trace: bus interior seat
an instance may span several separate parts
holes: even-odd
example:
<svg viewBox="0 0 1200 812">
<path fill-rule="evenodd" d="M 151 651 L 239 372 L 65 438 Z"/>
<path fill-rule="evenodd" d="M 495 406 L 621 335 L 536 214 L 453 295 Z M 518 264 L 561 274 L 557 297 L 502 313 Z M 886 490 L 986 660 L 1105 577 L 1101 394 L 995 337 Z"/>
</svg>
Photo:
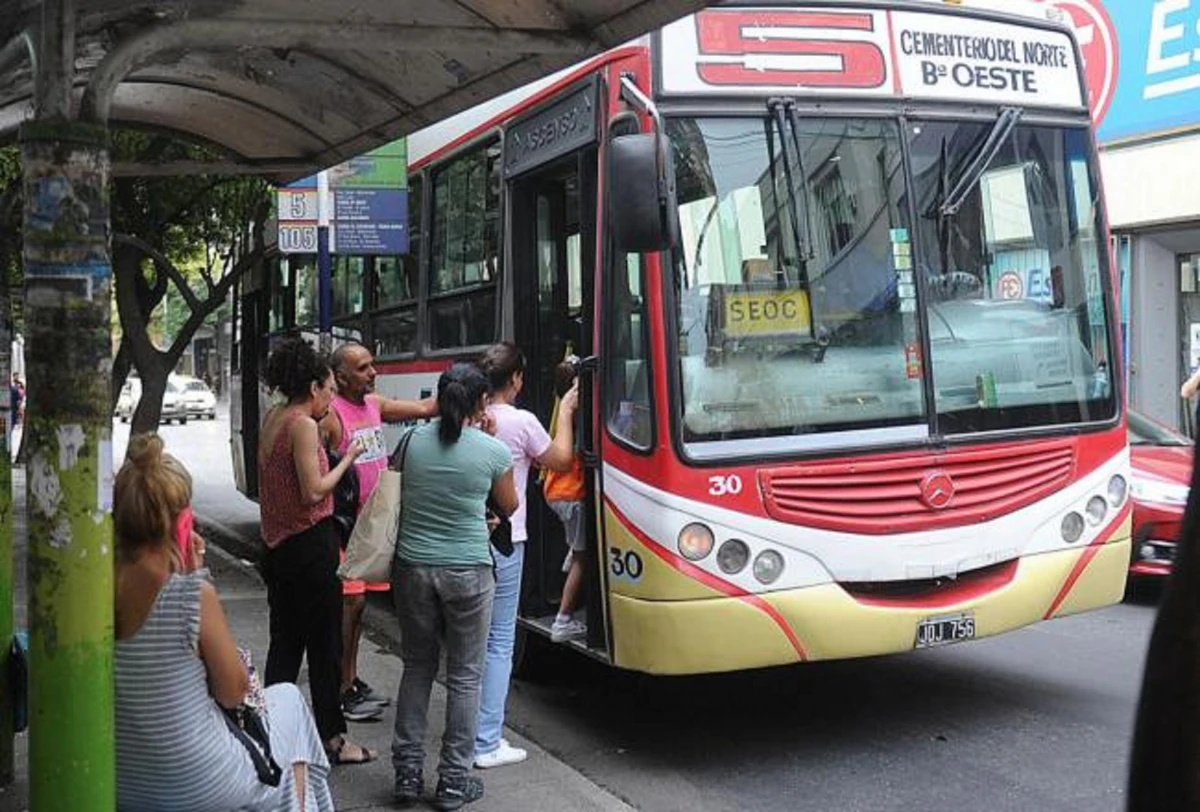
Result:
<svg viewBox="0 0 1200 812">
<path fill-rule="evenodd" d="M 773 277 L 768 259 L 764 258 L 750 258 L 742 261 L 741 269 L 742 283 L 747 284 L 758 282 L 767 282 L 772 281 Z"/>
</svg>

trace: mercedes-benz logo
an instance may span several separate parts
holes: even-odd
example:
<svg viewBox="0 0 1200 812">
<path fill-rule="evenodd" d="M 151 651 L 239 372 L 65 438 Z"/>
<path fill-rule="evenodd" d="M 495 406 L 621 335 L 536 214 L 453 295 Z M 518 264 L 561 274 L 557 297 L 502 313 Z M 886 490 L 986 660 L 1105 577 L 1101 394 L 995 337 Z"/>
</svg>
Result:
<svg viewBox="0 0 1200 812">
<path fill-rule="evenodd" d="M 943 471 L 934 471 L 927 474 L 923 479 L 920 486 L 921 500 L 925 505 L 934 510 L 942 510 L 949 506 L 955 494 L 955 486 L 951 477 Z"/>
</svg>

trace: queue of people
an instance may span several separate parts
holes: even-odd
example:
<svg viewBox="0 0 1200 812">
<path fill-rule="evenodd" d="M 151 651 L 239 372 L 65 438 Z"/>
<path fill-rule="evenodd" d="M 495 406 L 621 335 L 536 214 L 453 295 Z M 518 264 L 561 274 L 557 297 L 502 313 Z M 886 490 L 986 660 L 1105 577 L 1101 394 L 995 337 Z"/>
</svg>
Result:
<svg viewBox="0 0 1200 812">
<path fill-rule="evenodd" d="M 502 738 L 527 536 L 524 499 L 531 467 L 547 472 L 546 499 L 567 528 L 567 586 L 553 639 L 577 638 L 586 628 L 570 617 L 582 567 L 571 568 L 583 543 L 577 490 L 582 487 L 573 429 L 578 396 L 568 362 L 557 371 L 559 403 L 551 433 L 516 403 L 524 385 L 526 358 L 512 343 L 494 345 L 475 363 L 456 363 L 440 376 L 436 396 L 419 401 L 393 400 L 376 393 L 373 360 L 366 347 L 349 342 L 327 360 L 300 338 L 280 343 L 268 360 L 265 379 L 280 401 L 263 419 L 258 452 L 261 530 L 266 551 L 262 567 L 268 594 L 270 638 L 262 691 L 233 638 L 204 566 L 204 541 L 191 528 L 190 477 L 153 434 L 134 438 L 116 481 L 117 589 L 118 791 L 123 809 L 332 809 L 328 778 L 330 766 L 366 763 L 376 755 L 347 736 L 347 721 L 377 720 L 390 702 L 358 677 L 356 664 L 365 591 L 391 589 L 401 629 L 404 668 L 397 696 L 392 749 L 395 800 L 403 804 L 423 797 L 428 704 L 441 653 L 446 655 L 447 706 L 433 806 L 450 811 L 483 797 L 483 784 L 471 771 L 523 762 L 527 754 Z M 425 420 L 401 440 L 402 493 L 396 551 L 389 585 L 341 581 L 337 574 L 340 552 L 334 520 L 334 491 L 351 471 L 358 495 L 351 511 L 361 511 L 389 463 L 383 423 Z M 269 721 L 269 754 L 280 769 L 275 783 L 264 782 L 263 765 L 224 719 L 225 709 L 256 707 Z M 513 545 L 506 555 L 488 543 L 495 514 L 510 522 Z M 307 659 L 312 712 L 294 685 L 303 659 Z M 145 688 L 165 680 L 182 687 L 166 703 Z"/>
</svg>

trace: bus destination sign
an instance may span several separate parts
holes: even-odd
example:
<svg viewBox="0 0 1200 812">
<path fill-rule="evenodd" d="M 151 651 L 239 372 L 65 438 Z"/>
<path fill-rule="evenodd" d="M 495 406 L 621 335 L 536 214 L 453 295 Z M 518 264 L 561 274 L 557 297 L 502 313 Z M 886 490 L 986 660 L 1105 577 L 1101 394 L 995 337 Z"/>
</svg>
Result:
<svg viewBox="0 0 1200 812">
<path fill-rule="evenodd" d="M 664 64 L 663 92 L 668 95 L 778 94 L 821 94 L 883 96 L 1037 106 L 1083 110 L 1087 104 L 1074 45 L 1067 31 L 948 13 L 911 11 L 729 8 L 707 10 L 663 28 L 659 50 Z"/>
<path fill-rule="evenodd" d="M 505 132 L 503 165 L 505 177 L 509 178 L 537 167 L 593 142 L 596 138 L 597 102 L 598 85 L 594 78 L 577 91 L 547 107 L 515 123 Z"/>
</svg>

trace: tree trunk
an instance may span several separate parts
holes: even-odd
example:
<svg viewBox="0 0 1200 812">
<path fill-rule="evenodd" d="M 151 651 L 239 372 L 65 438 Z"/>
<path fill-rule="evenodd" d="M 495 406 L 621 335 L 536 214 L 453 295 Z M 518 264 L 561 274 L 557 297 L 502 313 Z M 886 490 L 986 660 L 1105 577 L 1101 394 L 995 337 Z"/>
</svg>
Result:
<svg viewBox="0 0 1200 812">
<path fill-rule="evenodd" d="M 114 358 L 111 375 L 110 396 L 110 413 L 115 411 L 120 392 L 132 368 L 132 357 L 126 340 L 122 337 L 117 354 Z"/>
<path fill-rule="evenodd" d="M 28 391 L 25 437 L 30 449 L 27 492 L 30 670 L 35 676 L 30 697 L 29 781 L 31 809 L 112 810 L 115 805 L 113 614 L 112 452 L 108 386 L 111 361 L 111 268 L 109 256 L 108 129 L 46 117 L 45 107 L 39 106 L 39 119 L 23 126 L 21 136 L 25 191 L 24 240 Z M 53 18 L 63 5 L 44 3 L 42 46 L 53 45 L 40 61 L 52 72 L 41 83 L 40 96 L 54 98 L 53 84 L 61 84 L 65 101 L 51 116 L 69 111 L 71 79 L 62 68 L 74 55 L 73 19 Z"/>
<path fill-rule="evenodd" d="M 132 436 L 136 434 L 156 431 L 161 421 L 162 404 L 170 368 L 163 364 L 155 363 L 148 368 L 138 369 L 141 380 L 141 395 L 133 415 L 130 432 Z"/>
</svg>

